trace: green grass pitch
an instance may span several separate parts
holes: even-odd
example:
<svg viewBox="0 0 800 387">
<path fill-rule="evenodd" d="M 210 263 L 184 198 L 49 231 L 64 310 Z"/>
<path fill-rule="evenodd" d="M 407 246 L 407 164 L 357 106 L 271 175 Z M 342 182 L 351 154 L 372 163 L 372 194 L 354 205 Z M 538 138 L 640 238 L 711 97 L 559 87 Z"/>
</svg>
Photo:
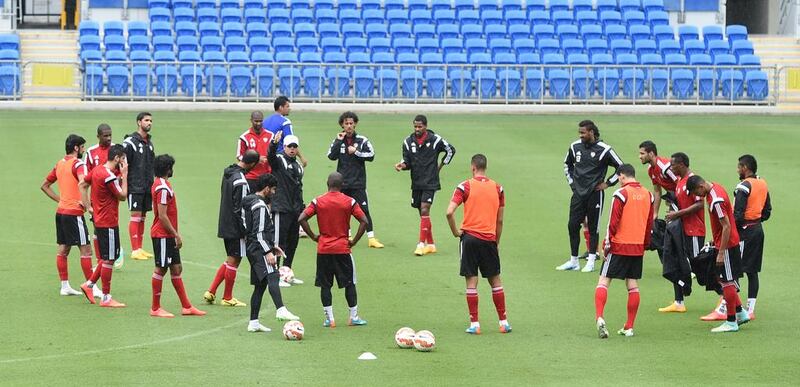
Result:
<svg viewBox="0 0 800 387">
<path fill-rule="evenodd" d="M 184 238 L 184 280 L 193 303 L 208 312 L 207 317 L 160 319 L 149 318 L 151 261 L 128 261 L 113 277 L 113 296 L 129 305 L 123 310 L 107 310 L 88 305 L 83 297 L 60 297 L 54 259 L 54 204 L 39 191 L 39 184 L 63 153 L 64 138 L 70 133 L 80 133 L 93 145 L 96 125 L 107 121 L 113 128 L 116 143 L 134 129 L 135 112 L 1 112 L 3 142 L 1 262 L 0 333 L 0 385 L 68 384 L 357 385 L 708 384 L 788 384 L 798 382 L 798 291 L 793 240 L 797 235 L 799 176 L 797 117 L 696 115 L 692 116 L 601 115 L 586 117 L 559 115 L 429 115 L 429 126 L 458 148 L 454 161 L 442 171 L 442 186 L 432 209 L 433 228 L 439 253 L 421 258 L 412 255 L 418 234 L 418 215 L 410 206 L 409 174 L 394 172 L 403 138 L 410 133 L 412 114 L 362 114 L 358 131 L 372 139 L 377 157 L 368 167 L 370 201 L 378 237 L 387 245 L 383 250 L 367 249 L 365 239 L 354 250 L 358 273 L 359 307 L 368 327 L 346 327 L 347 310 L 342 290 L 334 290 L 334 306 L 340 327 L 324 330 L 318 289 L 313 286 L 314 242 L 301 239 L 294 270 L 307 284 L 283 290 L 285 304 L 306 323 L 306 340 L 291 343 L 282 338 L 271 301 L 265 299 L 261 318 L 274 332 L 254 335 L 245 331 L 249 309 L 204 305 L 201 298 L 225 252 L 216 232 L 220 173 L 233 159 L 237 137 L 248 125 L 248 113 L 154 112 L 153 132 L 157 153 L 171 153 L 177 160 L 173 184 L 178 198 L 180 229 Z M 757 319 L 735 334 L 711 335 L 712 325 L 698 319 L 715 305 L 715 295 L 697 290 L 687 301 L 688 314 L 663 316 L 655 310 L 671 301 L 672 292 L 655 254 L 647 253 L 641 289 L 642 300 L 634 338 L 597 339 L 594 327 L 593 294 L 598 275 L 554 270 L 568 255 L 566 226 L 569 195 L 561 164 L 568 145 L 577 138 L 577 121 L 594 118 L 604 139 L 647 180 L 637 158 L 639 141 L 653 139 L 665 155 L 684 150 L 691 158 L 691 167 L 699 174 L 732 190 L 737 180 L 736 161 L 741 154 L 752 153 L 759 159 L 759 172 L 770 184 L 774 213 L 765 228 L 767 238 Z M 499 334 L 488 285 L 483 280 L 479 287 L 483 336 L 466 336 L 467 315 L 463 279 L 458 276 L 458 245 L 447 229 L 444 213 L 454 186 L 469 175 L 469 156 L 479 152 L 488 155 L 490 176 L 503 184 L 507 194 L 506 221 L 500 247 L 509 318 L 515 331 L 507 335 Z M 324 178 L 336 165 L 324 156 L 338 128 L 336 114 L 294 112 L 291 117 L 309 162 L 304 180 L 306 202 L 325 191 Z M 402 326 L 433 331 L 438 347 L 431 354 L 396 348 L 393 333 Z M 625 321 L 625 292 L 623 282 L 613 282 L 605 317 L 614 331 Z M 248 264 L 243 263 L 234 293 L 239 299 L 249 302 Z M 180 312 L 172 286 L 165 280 L 162 303 L 167 311 Z M 76 288 L 82 278 L 74 248 L 70 260 L 71 283 Z M 123 246 L 129 254 L 126 209 L 120 209 Z M 379 360 L 360 361 L 356 358 L 363 352 L 374 352 Z"/>
</svg>

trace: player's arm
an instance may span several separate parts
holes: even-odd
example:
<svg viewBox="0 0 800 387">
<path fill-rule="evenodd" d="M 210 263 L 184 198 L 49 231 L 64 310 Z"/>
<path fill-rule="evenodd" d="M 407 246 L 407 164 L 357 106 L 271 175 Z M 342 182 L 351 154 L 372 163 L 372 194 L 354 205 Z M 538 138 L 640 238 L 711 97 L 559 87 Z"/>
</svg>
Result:
<svg viewBox="0 0 800 387">
<path fill-rule="evenodd" d="M 713 212 L 719 219 L 721 226 L 720 248 L 716 260 L 716 264 L 719 266 L 723 265 L 724 261 L 724 255 L 729 242 L 731 230 L 731 224 L 730 220 L 723 210 L 722 205 L 723 201 L 720 200 L 712 204 L 713 208 Z"/>
<path fill-rule="evenodd" d="M 749 197 L 750 189 L 751 188 L 749 182 L 744 181 L 739 183 L 736 187 L 734 193 L 734 217 L 736 224 L 740 227 L 745 224 L 745 213 Z"/>
<path fill-rule="evenodd" d="M 79 189 L 81 196 L 81 202 L 85 209 L 91 213 L 93 213 L 93 209 L 91 205 L 90 197 L 89 192 L 91 178 L 90 174 L 79 181 Z"/>
<path fill-rule="evenodd" d="M 496 243 L 499 245 L 500 240 L 503 228 L 504 214 L 504 207 L 500 207 L 498 210 L 496 224 Z"/>
<path fill-rule="evenodd" d="M 358 230 L 353 238 L 349 240 L 349 245 L 352 247 L 356 245 L 363 235 L 365 233 L 368 222 L 367 218 L 365 214 L 358 203 L 354 203 L 351 214 L 358 220 L 359 224 Z"/>
<path fill-rule="evenodd" d="M 676 211 L 669 212 L 666 217 L 668 221 L 686 216 L 694 213 L 698 211 L 702 211 L 703 207 L 703 200 L 697 199 L 692 205 L 684 209 Z"/>
<path fill-rule="evenodd" d="M 127 157 L 126 160 L 121 163 L 119 168 L 120 170 L 120 176 L 112 180 L 115 184 L 111 191 L 115 194 L 118 201 L 125 201 L 127 197 L 128 193 L 128 186 L 127 182 L 128 178 L 128 168 Z"/>
<path fill-rule="evenodd" d="M 653 196 L 652 211 L 656 220 L 660 210 L 661 201 L 662 189 L 660 185 L 653 183 Z"/>
<path fill-rule="evenodd" d="M 618 169 L 623 163 L 621 159 L 611 147 L 606 154 L 606 164 L 614 168 L 614 172 L 607 180 L 597 185 L 596 190 L 602 190 L 610 186 L 614 186 L 618 182 L 619 178 L 618 173 Z"/>
<path fill-rule="evenodd" d="M 572 148 L 571 146 L 565 157 L 564 162 L 564 170 L 565 174 L 568 184 L 572 189 L 574 181 L 573 175 L 574 173 L 574 166 L 575 160 Z"/>
<path fill-rule="evenodd" d="M 454 214 L 459 205 L 455 201 L 451 201 L 448 206 L 446 214 L 447 220 L 452 233 L 456 238 L 460 238 L 463 232 L 459 229 L 456 225 Z"/>
<path fill-rule="evenodd" d="M 317 242 L 319 238 L 313 231 L 308 223 L 308 219 L 314 216 L 316 212 L 316 204 L 313 200 L 301 214 L 298 219 L 298 222 L 309 238 L 315 242 Z"/>
<path fill-rule="evenodd" d="M 240 161 L 242 160 L 244 154 L 247 150 L 247 144 L 246 140 L 243 135 L 238 138 L 237 144 L 237 148 L 236 159 Z"/>
<path fill-rule="evenodd" d="M 652 239 L 652 234 L 653 222 L 658 212 L 652 211 L 652 207 L 654 206 L 655 199 L 657 196 L 651 194 L 650 203 L 651 209 L 646 225 L 644 245 L 645 249 L 650 245 L 651 237 Z"/>
<path fill-rule="evenodd" d="M 772 209 L 770 196 L 768 191 L 766 198 L 765 204 L 763 210 L 762 208 L 761 221 L 763 222 L 767 221 L 770 218 Z"/>
<path fill-rule="evenodd" d="M 357 149 L 354 153 L 355 156 L 366 161 L 370 162 L 374 160 L 374 149 L 371 144 L 369 140 L 365 140 L 361 145 L 360 149 Z"/>
<path fill-rule="evenodd" d="M 333 161 L 338 160 L 340 153 L 341 146 L 343 141 L 342 140 L 344 137 L 344 132 L 339 132 L 332 142 L 330 146 L 329 150 L 327 154 L 328 159 Z"/>
<path fill-rule="evenodd" d="M 52 199 L 53 201 L 58 202 L 60 201 L 60 195 L 52 189 L 52 184 L 56 183 L 57 177 L 55 173 L 55 167 L 48 175 L 45 179 L 40 188 L 44 193 L 48 197 Z"/>
<path fill-rule="evenodd" d="M 611 244 L 611 239 L 615 236 L 618 231 L 626 198 L 622 192 L 618 191 L 614 193 L 612 201 L 612 208 L 609 220 L 609 224 L 607 234 L 604 243 L 604 259 L 609 255 Z"/>
<path fill-rule="evenodd" d="M 455 147 L 450 144 L 442 137 L 439 147 L 441 148 L 440 152 L 444 152 L 445 153 L 439 165 L 439 170 L 441 170 L 443 166 L 449 164 L 452 160 L 456 152 Z"/>
<path fill-rule="evenodd" d="M 402 158 L 400 162 L 395 165 L 395 170 L 399 172 L 399 171 L 406 170 L 410 169 L 410 160 L 412 156 L 409 148 L 408 141 L 404 140 L 402 147 Z"/>
<path fill-rule="evenodd" d="M 260 205 L 256 204 L 257 208 L 253 212 L 252 221 L 254 225 L 258 225 L 257 230 L 257 239 L 265 255 L 268 265 L 275 265 L 277 261 L 276 258 L 275 253 L 281 254 L 282 252 L 275 244 L 270 242 L 269 238 L 265 237 L 266 229 L 266 225 L 269 220 L 267 218 L 267 210 L 266 205 Z"/>
<path fill-rule="evenodd" d="M 246 182 L 242 184 L 234 184 L 233 188 L 232 197 L 232 204 L 231 209 L 234 216 L 238 218 L 244 218 L 242 205 L 243 193 L 243 188 Z M 241 222 L 238 226 L 241 233 L 244 234 L 246 230 L 245 229 L 245 224 Z"/>
<path fill-rule="evenodd" d="M 282 137 L 282 132 L 278 132 L 272 137 L 272 141 L 270 142 L 268 151 L 267 156 L 267 160 L 270 165 L 272 169 L 279 169 L 281 164 L 278 159 L 277 152 L 278 146 Z"/>
<path fill-rule="evenodd" d="M 176 241 L 176 247 L 180 249 L 182 246 L 182 239 L 180 235 L 171 223 L 167 215 L 167 204 L 160 200 L 157 205 L 159 214 L 158 215 L 158 220 L 163 228 L 171 235 L 175 237 Z M 166 190 L 163 190 L 167 195 Z"/>
</svg>

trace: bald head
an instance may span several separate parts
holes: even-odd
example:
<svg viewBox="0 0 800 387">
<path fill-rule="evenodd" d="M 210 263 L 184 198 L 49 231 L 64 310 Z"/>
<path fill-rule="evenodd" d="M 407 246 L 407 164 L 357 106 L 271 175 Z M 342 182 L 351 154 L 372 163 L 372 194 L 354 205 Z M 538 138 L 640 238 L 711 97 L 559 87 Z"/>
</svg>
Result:
<svg viewBox="0 0 800 387">
<path fill-rule="evenodd" d="M 256 133 L 260 133 L 262 129 L 263 125 L 264 115 L 261 111 L 254 111 L 251 113 L 251 117 L 250 119 L 252 128 Z"/>
<path fill-rule="evenodd" d="M 328 176 L 327 183 L 328 189 L 331 191 L 340 191 L 342 187 L 343 183 L 343 176 L 338 172 L 333 172 Z"/>
</svg>

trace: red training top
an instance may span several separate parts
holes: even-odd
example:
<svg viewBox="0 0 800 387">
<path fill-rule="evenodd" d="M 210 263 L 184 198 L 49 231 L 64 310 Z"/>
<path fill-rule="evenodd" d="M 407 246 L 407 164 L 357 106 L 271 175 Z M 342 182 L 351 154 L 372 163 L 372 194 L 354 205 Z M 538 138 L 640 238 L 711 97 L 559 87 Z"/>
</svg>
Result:
<svg viewBox="0 0 800 387">
<path fill-rule="evenodd" d="M 666 158 L 656 156 L 656 166 L 650 165 L 647 171 L 653 185 L 662 187 L 668 191 L 675 192 L 676 184 L 679 179 L 679 177 L 672 172 L 670 168 L 670 160 Z"/>
<path fill-rule="evenodd" d="M 733 213 L 733 207 L 728 195 L 723 187 L 716 183 L 711 183 L 712 187 L 706 198 L 709 209 L 710 220 L 714 243 L 715 247 L 719 250 L 721 250 L 722 225 L 720 219 L 727 218 L 730 223 L 730 234 L 728 244 L 724 247 L 727 249 L 738 247 L 740 241 Z"/>
<path fill-rule="evenodd" d="M 704 237 L 706 229 L 704 213 L 702 209 L 691 214 L 682 217 L 682 222 L 684 234 L 688 236 L 695 236 Z M 689 173 L 685 177 L 678 180 L 675 191 L 679 209 L 682 210 L 689 207 L 697 202 L 702 201 L 702 198 L 690 194 L 686 188 L 687 179 L 695 174 Z"/>
<path fill-rule="evenodd" d="M 350 254 L 351 250 L 349 244 L 350 217 L 362 218 L 366 216 L 356 201 L 350 197 L 340 192 L 327 192 L 311 201 L 311 202 L 303 212 L 310 218 L 316 214 L 318 217 L 319 237 L 317 249 L 318 254 Z"/>
<path fill-rule="evenodd" d="M 266 157 L 268 152 L 269 146 L 273 136 L 273 133 L 263 128 L 260 133 L 256 134 L 252 127 L 239 137 L 237 149 L 237 159 L 241 161 L 243 156 L 246 151 L 252 149 L 257 151 L 260 156 Z M 271 167 L 267 161 L 261 162 L 259 161 L 254 168 L 247 173 L 245 178 L 249 180 L 257 179 L 260 175 L 264 174 L 271 173 Z"/>
<path fill-rule="evenodd" d="M 156 178 L 151 188 L 151 196 L 153 201 L 152 206 L 154 213 L 154 220 L 151 229 L 151 237 L 158 238 L 173 238 L 176 236 L 168 232 L 160 223 L 158 205 L 162 204 L 167 206 L 167 216 L 174 229 L 178 231 L 178 221 L 177 204 L 174 192 L 169 181 L 163 178 Z"/>
<path fill-rule="evenodd" d="M 91 184 L 91 198 L 93 213 L 93 218 L 95 227 L 104 228 L 113 228 L 118 227 L 119 214 L 118 214 L 119 198 L 123 194 L 118 177 L 106 167 L 103 165 L 95 168 L 84 179 L 87 183 Z"/>
</svg>

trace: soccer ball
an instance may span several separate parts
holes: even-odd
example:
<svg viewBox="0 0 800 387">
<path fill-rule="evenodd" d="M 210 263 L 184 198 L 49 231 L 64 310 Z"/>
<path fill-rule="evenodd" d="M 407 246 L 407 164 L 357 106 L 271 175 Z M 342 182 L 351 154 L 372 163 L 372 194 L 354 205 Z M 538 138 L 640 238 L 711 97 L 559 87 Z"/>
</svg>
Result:
<svg viewBox="0 0 800 387">
<path fill-rule="evenodd" d="M 285 266 L 281 266 L 279 269 L 279 274 L 280 278 L 282 281 L 291 283 L 292 279 L 293 281 L 294 275 L 293 270 L 289 267 Z"/>
<path fill-rule="evenodd" d="M 417 332 L 413 340 L 414 346 L 417 350 L 425 352 L 432 351 L 435 346 L 435 337 L 430 331 L 422 330 Z"/>
<path fill-rule="evenodd" d="M 304 327 L 302 323 L 298 321 L 288 321 L 283 328 L 283 334 L 286 339 L 292 341 L 298 341 L 303 339 L 304 335 Z"/>
<path fill-rule="evenodd" d="M 401 348 L 410 348 L 414 347 L 414 340 L 416 333 L 412 328 L 407 327 L 403 327 L 398 330 L 395 335 L 395 343 Z"/>
</svg>

